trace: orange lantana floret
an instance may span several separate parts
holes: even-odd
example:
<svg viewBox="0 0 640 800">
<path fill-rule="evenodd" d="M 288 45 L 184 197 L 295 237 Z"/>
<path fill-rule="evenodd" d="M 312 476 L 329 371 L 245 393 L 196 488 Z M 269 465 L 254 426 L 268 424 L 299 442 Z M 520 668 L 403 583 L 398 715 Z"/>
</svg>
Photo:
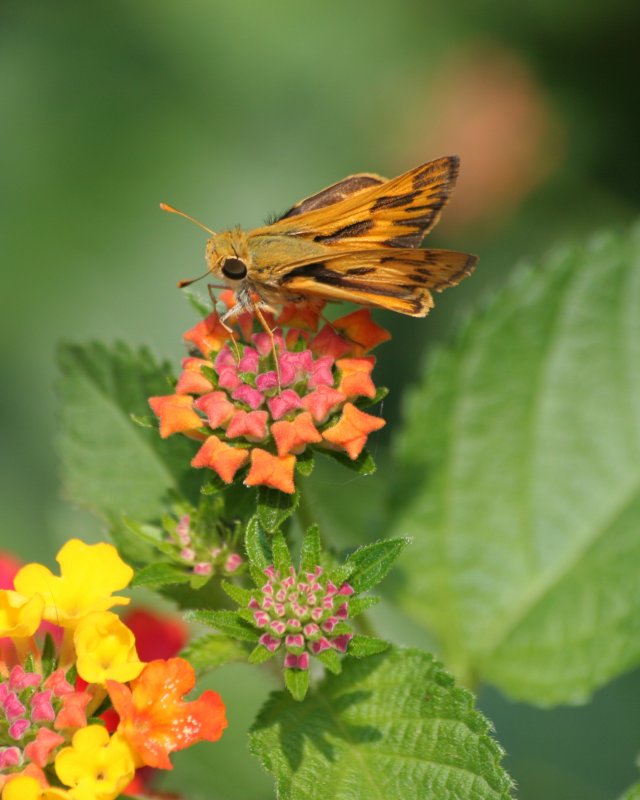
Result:
<svg viewBox="0 0 640 800">
<path fill-rule="evenodd" d="M 112 681 L 107 681 L 107 688 L 113 705 L 120 717 L 118 731 L 128 742 L 147 766 L 171 770 L 170 753 L 187 747 L 201 740 L 214 741 L 218 740 L 227 726 L 225 707 L 219 695 L 211 690 L 207 690 L 196 700 L 188 702 L 181 699 L 195 687 L 195 672 L 189 663 L 179 657 L 166 660 L 157 660 L 149 663 L 138 678 L 131 682 L 131 689 L 126 685 Z"/>
<path fill-rule="evenodd" d="M 372 318 L 370 309 L 361 309 L 334 321 L 333 324 L 336 329 L 344 332 L 353 345 L 352 350 L 353 355 L 360 356 L 368 352 L 381 343 L 392 339 L 391 334 L 385 329 L 375 323 Z"/>
<path fill-rule="evenodd" d="M 192 466 L 198 468 L 206 467 L 215 471 L 225 483 L 231 483 L 235 474 L 249 459 L 249 452 L 227 444 L 214 435 L 208 437 L 191 462 Z"/>
<path fill-rule="evenodd" d="M 348 397 L 364 396 L 370 398 L 375 397 L 376 389 L 370 375 L 373 369 L 375 362 L 375 357 L 362 357 L 358 358 L 348 358 L 340 359 L 335 363 L 341 372 L 340 382 L 337 389 Z"/>
<path fill-rule="evenodd" d="M 185 340 L 195 345 L 202 354 L 207 355 L 213 351 L 219 351 L 229 339 L 229 332 L 222 324 L 219 317 L 216 313 L 212 313 L 206 318 L 187 331 L 183 336 Z"/>
<path fill-rule="evenodd" d="M 183 433 L 195 431 L 202 426 L 202 421 L 198 414 L 193 410 L 193 398 L 188 395 L 175 394 L 166 396 L 150 397 L 148 403 L 160 420 L 160 434 L 162 438 L 166 438 L 175 433 Z"/>
<path fill-rule="evenodd" d="M 303 452 L 307 444 L 320 442 L 323 438 L 314 425 L 311 413 L 303 411 L 291 421 L 284 420 L 273 423 L 271 427 L 271 432 L 277 446 L 279 456 L 284 456 L 290 453 L 296 454 Z"/>
<path fill-rule="evenodd" d="M 204 359 L 193 357 L 186 357 L 182 363 L 182 372 L 175 388 L 176 394 L 201 394 L 211 391 L 213 388 L 211 381 L 203 374 L 201 368 L 204 366 L 212 368 L 212 363 Z"/>
<path fill-rule="evenodd" d="M 244 481 L 246 486 L 264 485 L 281 491 L 288 494 L 293 494 L 295 490 L 293 478 L 296 461 L 295 455 L 275 456 L 260 448 L 254 448 L 251 452 L 251 467 Z"/>
<path fill-rule="evenodd" d="M 352 460 L 356 459 L 362 451 L 370 433 L 383 427 L 386 423 L 383 419 L 362 412 L 351 403 L 346 403 L 340 420 L 333 426 L 323 433 L 323 439 L 344 449 Z"/>
</svg>

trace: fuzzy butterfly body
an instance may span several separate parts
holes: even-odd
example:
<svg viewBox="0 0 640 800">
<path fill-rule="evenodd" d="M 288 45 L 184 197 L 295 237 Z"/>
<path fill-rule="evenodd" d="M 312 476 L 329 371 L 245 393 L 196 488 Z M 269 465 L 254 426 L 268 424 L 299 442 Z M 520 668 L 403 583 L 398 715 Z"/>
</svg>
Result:
<svg viewBox="0 0 640 800">
<path fill-rule="evenodd" d="M 455 183 L 459 165 L 458 157 L 445 157 L 424 164 L 392 180 L 365 173 L 351 176 L 296 204 L 273 223 L 247 232 L 238 228 L 211 236 L 206 245 L 206 259 L 209 271 L 233 288 L 239 303 L 224 316 L 232 316 L 241 310 L 254 310 L 293 301 L 347 301 L 366 306 L 379 307 L 418 317 L 426 315 L 433 305 L 432 293 L 456 284 L 472 272 L 477 262 L 476 256 L 454 251 L 420 248 L 421 240 L 435 225 Z"/>
</svg>

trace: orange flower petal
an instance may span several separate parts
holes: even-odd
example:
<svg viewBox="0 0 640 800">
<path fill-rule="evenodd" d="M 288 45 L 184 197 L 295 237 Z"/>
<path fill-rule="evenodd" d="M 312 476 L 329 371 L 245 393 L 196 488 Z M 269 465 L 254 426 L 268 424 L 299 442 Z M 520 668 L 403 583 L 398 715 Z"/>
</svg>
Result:
<svg viewBox="0 0 640 800">
<path fill-rule="evenodd" d="M 87 724 L 86 709 L 92 697 L 88 692 L 83 692 L 75 691 L 75 692 L 63 695 L 60 699 L 61 703 L 61 708 L 56 717 L 54 724 L 54 728 L 58 730 L 69 728 L 84 728 Z"/>
<path fill-rule="evenodd" d="M 284 304 L 278 317 L 276 323 L 278 327 L 316 331 L 322 309 L 325 305 L 324 301 L 317 301 L 313 302 L 297 302 Z"/>
<path fill-rule="evenodd" d="M 370 376 L 375 362 L 375 357 L 361 357 L 359 358 L 349 358 L 341 359 L 336 362 L 336 366 L 341 370 L 341 376 L 338 390 L 342 392 L 348 397 L 364 396 L 372 399 L 376 393 L 376 388 Z"/>
<path fill-rule="evenodd" d="M 195 400 L 194 407 L 206 414 L 209 426 L 213 429 L 223 426 L 230 420 L 235 410 L 234 404 L 230 402 L 226 393 L 222 391 L 216 391 L 203 395 Z"/>
<path fill-rule="evenodd" d="M 217 436 L 209 436 L 191 461 L 192 466 L 198 468 L 207 467 L 216 472 L 225 483 L 231 483 L 235 474 L 249 459 L 249 451 L 231 446 L 222 441 Z"/>
<path fill-rule="evenodd" d="M 183 370 L 177 382 L 176 389 L 176 394 L 201 394 L 211 391 L 213 387 L 212 382 L 201 373 L 201 366 L 214 367 L 209 360 L 192 357 L 184 358 L 182 364 Z"/>
<path fill-rule="evenodd" d="M 169 754 L 203 740 L 214 741 L 218 740 L 227 726 L 224 704 L 217 693 L 210 690 L 206 691 L 196 700 L 189 702 L 182 699 L 195 686 L 195 673 L 190 664 L 180 657 L 167 660 L 157 660 L 149 663 L 138 678 L 131 682 L 131 687 L 112 681 L 107 681 L 107 688 L 113 704 L 121 720 L 118 731 L 129 743 L 147 766 L 165 769 L 172 769 Z"/>
<path fill-rule="evenodd" d="M 289 453 L 302 453 L 308 443 L 316 443 L 322 441 L 322 437 L 314 425 L 312 415 L 308 412 L 303 412 L 290 421 L 279 421 L 272 424 L 271 432 L 278 449 L 278 454 L 281 458 Z"/>
<path fill-rule="evenodd" d="M 345 401 L 346 396 L 337 390 L 321 384 L 317 389 L 302 398 L 303 407 L 309 411 L 316 422 L 320 423 L 324 422 L 333 410 L 340 404 Z"/>
<path fill-rule="evenodd" d="M 208 356 L 211 351 L 217 352 L 229 341 L 230 337 L 229 331 L 223 326 L 217 313 L 214 312 L 190 329 L 183 335 L 183 339 L 194 344 L 204 356 Z"/>
<path fill-rule="evenodd" d="M 163 439 L 175 433 L 181 433 L 193 431 L 202 426 L 203 421 L 193 409 L 193 399 L 190 395 L 173 395 L 148 398 L 149 405 L 160 421 L 160 434 Z"/>
<path fill-rule="evenodd" d="M 333 325 L 326 324 L 312 340 L 309 345 L 311 350 L 316 354 L 323 356 L 330 356 L 335 359 L 339 358 L 350 352 L 352 345 L 335 331 Z"/>
<path fill-rule="evenodd" d="M 295 455 L 275 456 L 259 448 L 254 448 L 251 452 L 251 466 L 248 474 L 244 481 L 245 485 L 250 486 L 263 485 L 277 489 L 285 493 L 292 494 L 296 491 L 293 478 L 296 460 Z"/>
<path fill-rule="evenodd" d="M 346 336 L 352 343 L 351 351 L 354 356 L 361 356 L 381 343 L 392 338 L 388 331 L 374 322 L 372 318 L 370 309 L 361 309 L 352 313 L 333 321 L 333 326 L 337 329 L 344 332 Z"/>
<path fill-rule="evenodd" d="M 329 442 L 337 445 L 346 451 L 350 458 L 354 460 L 360 455 L 366 443 L 369 433 L 382 428 L 385 424 L 384 420 L 361 411 L 350 403 L 346 403 L 340 420 L 333 426 L 323 433 L 323 438 Z"/>
<path fill-rule="evenodd" d="M 259 442 L 263 440 L 267 434 L 266 424 L 269 416 L 268 412 L 263 410 L 257 410 L 249 412 L 242 410 L 236 411 L 227 428 L 226 434 L 228 438 L 244 437 L 249 441 Z"/>
</svg>

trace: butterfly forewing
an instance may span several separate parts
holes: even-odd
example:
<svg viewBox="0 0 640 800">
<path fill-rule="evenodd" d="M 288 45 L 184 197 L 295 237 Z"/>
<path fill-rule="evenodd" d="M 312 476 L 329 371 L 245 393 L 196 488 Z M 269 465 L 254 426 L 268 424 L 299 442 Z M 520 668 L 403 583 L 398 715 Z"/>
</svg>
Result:
<svg viewBox="0 0 640 800">
<path fill-rule="evenodd" d="M 323 193 L 303 201 L 302 206 L 311 210 L 290 212 L 271 226 L 253 231 L 252 236 L 284 234 L 288 236 L 305 238 L 323 246 L 340 249 L 369 249 L 377 247 L 417 247 L 427 232 L 435 225 L 455 183 L 459 161 L 457 157 L 445 157 L 420 166 L 396 178 L 352 193 L 343 199 L 313 208 L 312 201 Z M 348 187 L 350 181 L 361 176 L 354 176 L 322 191 L 330 193 L 342 184 Z"/>
<path fill-rule="evenodd" d="M 360 173 L 346 178 L 326 188 L 315 194 L 300 201 L 279 217 L 279 220 L 286 219 L 323 208 L 375 186 L 385 183 L 386 179 L 374 174 L 366 173 Z"/>
</svg>

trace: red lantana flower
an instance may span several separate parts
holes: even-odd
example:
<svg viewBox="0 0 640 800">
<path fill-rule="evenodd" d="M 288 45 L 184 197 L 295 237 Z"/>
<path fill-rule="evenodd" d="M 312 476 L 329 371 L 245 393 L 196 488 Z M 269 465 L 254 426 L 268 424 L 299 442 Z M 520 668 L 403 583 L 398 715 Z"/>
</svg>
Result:
<svg viewBox="0 0 640 800">
<path fill-rule="evenodd" d="M 266 314 L 273 335 L 262 329 L 248 312 L 243 312 L 235 322 L 242 336 L 232 339 L 215 312 L 183 335 L 199 351 L 183 360 L 183 369 L 173 395 L 149 398 L 150 406 L 159 419 L 162 437 L 180 433 L 203 442 L 191 461 L 193 467 L 213 470 L 226 483 L 231 483 L 241 470 L 246 486 L 268 486 L 286 493 L 294 493 L 297 458 L 308 449 L 341 450 L 354 460 L 363 452 L 369 433 L 382 427 L 385 421 L 361 410 L 377 396 L 371 375 L 376 359 L 366 354 L 378 344 L 390 338 L 390 334 L 373 321 L 369 309 L 362 309 L 319 327 L 321 306 L 301 303 L 286 305 L 277 320 Z M 222 292 L 221 299 L 228 305 L 233 304 L 232 292 Z"/>
<path fill-rule="evenodd" d="M 206 691 L 195 701 L 183 701 L 183 697 L 195 687 L 195 672 L 188 662 L 180 658 L 153 661 L 146 665 L 139 677 L 130 683 L 130 687 L 114 681 L 107 681 L 107 687 L 112 703 L 120 718 L 118 730 L 131 744 L 139 755 L 144 765 L 164 769 L 173 769 L 168 754 L 183 749 L 199 741 L 218 741 L 227 725 L 225 707 L 219 695 L 210 689 Z"/>
</svg>

